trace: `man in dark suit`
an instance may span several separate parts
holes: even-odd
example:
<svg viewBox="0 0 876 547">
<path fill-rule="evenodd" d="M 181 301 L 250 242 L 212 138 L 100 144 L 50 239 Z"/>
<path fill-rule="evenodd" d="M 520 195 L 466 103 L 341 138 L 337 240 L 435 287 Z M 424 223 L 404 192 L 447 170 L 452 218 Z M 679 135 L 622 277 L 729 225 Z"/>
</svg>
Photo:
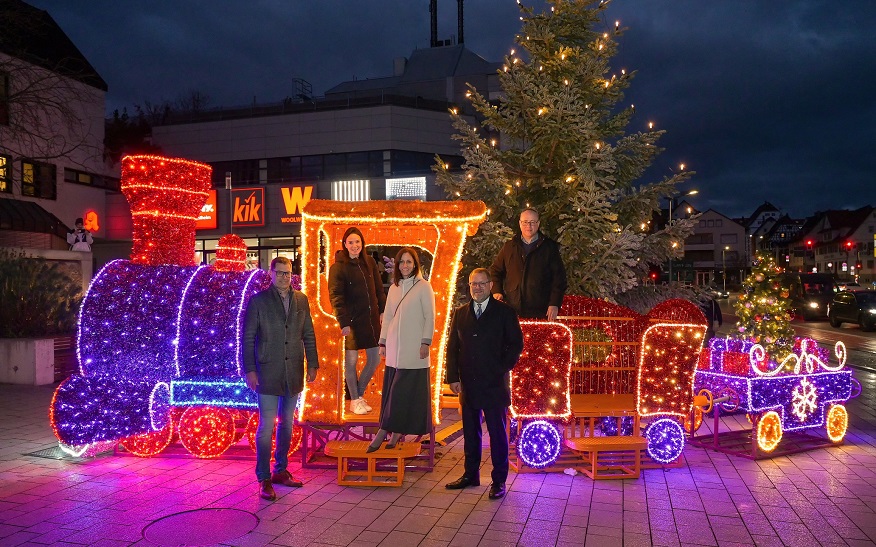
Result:
<svg viewBox="0 0 876 547">
<path fill-rule="evenodd" d="M 247 307 L 243 335 L 243 364 L 248 387 L 258 393 L 259 423 L 256 435 L 256 476 L 260 486 L 260 497 L 271 501 L 277 498 L 271 483 L 298 488 L 304 484 L 292 476 L 287 469 L 295 409 L 304 384 L 304 360 L 306 355 L 308 383 L 315 380 L 318 363 L 315 335 L 307 297 L 302 293 L 291 288 L 292 264 L 286 257 L 277 257 L 271 263 L 272 286 L 251 297 Z M 278 418 L 274 470 L 270 472 L 271 441 L 275 418 Z"/>
<path fill-rule="evenodd" d="M 479 472 L 482 450 L 481 413 L 489 431 L 492 465 L 492 483 L 489 493 L 489 499 L 503 498 L 509 467 L 509 444 L 506 426 L 506 410 L 510 403 L 510 372 L 517 362 L 523 348 L 523 336 L 516 313 L 510 306 L 491 297 L 492 287 L 489 270 L 478 268 L 469 275 L 469 283 L 472 302 L 456 309 L 451 322 L 447 351 L 447 380 L 452 391 L 460 396 L 464 439 L 465 464 L 463 477 L 446 485 L 447 489 L 460 489 L 479 485 Z"/>
</svg>

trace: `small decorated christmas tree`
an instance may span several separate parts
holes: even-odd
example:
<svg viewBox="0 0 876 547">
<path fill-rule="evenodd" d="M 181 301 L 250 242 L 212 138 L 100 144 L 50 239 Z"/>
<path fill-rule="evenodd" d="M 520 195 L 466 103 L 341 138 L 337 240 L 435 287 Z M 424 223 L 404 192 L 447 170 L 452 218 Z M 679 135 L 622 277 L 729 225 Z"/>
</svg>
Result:
<svg viewBox="0 0 876 547">
<path fill-rule="evenodd" d="M 739 338 L 748 339 L 763 346 L 771 360 L 780 363 L 794 350 L 794 337 L 795 333 L 790 324 L 791 316 L 788 306 L 788 291 L 780 284 L 780 275 L 784 270 L 776 264 L 773 255 L 766 253 L 758 253 L 750 275 L 743 281 L 743 290 L 735 305 L 736 314 L 739 320 L 737 324 Z"/>
</svg>

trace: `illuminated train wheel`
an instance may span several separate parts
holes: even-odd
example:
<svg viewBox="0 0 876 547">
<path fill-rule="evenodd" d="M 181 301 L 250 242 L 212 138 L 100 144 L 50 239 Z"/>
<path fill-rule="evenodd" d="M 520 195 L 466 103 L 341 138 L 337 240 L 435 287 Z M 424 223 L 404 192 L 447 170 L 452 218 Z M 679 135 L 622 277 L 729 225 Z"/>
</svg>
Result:
<svg viewBox="0 0 876 547">
<path fill-rule="evenodd" d="M 192 454 L 200 458 L 216 458 L 226 451 L 234 442 L 236 432 L 233 416 L 229 411 L 223 408 L 211 407 L 189 407 L 182 414 L 178 428 L 180 440 L 184 447 Z"/>
<path fill-rule="evenodd" d="M 661 418 L 650 423 L 644 433 L 647 443 L 647 453 L 655 461 L 662 464 L 667 464 L 673 462 L 681 456 L 685 445 L 685 432 L 681 424 L 673 418 Z"/>
<path fill-rule="evenodd" d="M 846 434 L 848 426 L 848 413 L 844 405 L 840 404 L 833 404 L 830 408 L 827 414 L 826 425 L 827 434 L 830 440 L 835 443 L 841 443 Z"/>
<path fill-rule="evenodd" d="M 255 452 L 256 448 L 255 439 L 259 421 L 258 413 L 254 412 L 250 418 L 246 428 L 246 436 L 251 449 Z M 290 457 L 300 447 L 303 436 L 303 428 L 296 422 L 293 426 L 289 452 L 288 453 Z M 276 425 L 272 434 L 272 443 L 271 452 L 272 458 L 276 448 Z"/>
<path fill-rule="evenodd" d="M 538 469 L 551 465 L 559 458 L 562 442 L 561 434 L 553 424 L 544 420 L 536 420 L 525 425 L 518 436 L 516 447 L 518 456 L 523 463 L 530 467 Z"/>
<path fill-rule="evenodd" d="M 769 411 L 762 415 L 756 422 L 757 443 L 759 448 L 765 452 L 770 452 L 774 450 L 781 440 L 783 435 L 783 432 L 780 415 L 775 411 Z"/>
<path fill-rule="evenodd" d="M 121 440 L 119 444 L 129 452 L 134 455 L 140 457 L 152 457 L 162 452 L 172 441 L 174 432 L 173 419 L 167 419 L 163 428 L 156 431 L 151 431 L 143 434 L 131 436 Z"/>
</svg>

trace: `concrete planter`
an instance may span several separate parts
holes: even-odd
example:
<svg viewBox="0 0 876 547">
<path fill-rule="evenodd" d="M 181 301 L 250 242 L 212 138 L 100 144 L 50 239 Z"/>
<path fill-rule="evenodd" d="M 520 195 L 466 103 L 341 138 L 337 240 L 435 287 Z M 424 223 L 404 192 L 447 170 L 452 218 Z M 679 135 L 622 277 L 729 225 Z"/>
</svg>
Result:
<svg viewBox="0 0 876 547">
<path fill-rule="evenodd" d="M 54 338 L 28 338 L 16 339 L 0 338 L 0 383 L 5 383 L 31 385 L 45 385 L 54 383 Z"/>
</svg>

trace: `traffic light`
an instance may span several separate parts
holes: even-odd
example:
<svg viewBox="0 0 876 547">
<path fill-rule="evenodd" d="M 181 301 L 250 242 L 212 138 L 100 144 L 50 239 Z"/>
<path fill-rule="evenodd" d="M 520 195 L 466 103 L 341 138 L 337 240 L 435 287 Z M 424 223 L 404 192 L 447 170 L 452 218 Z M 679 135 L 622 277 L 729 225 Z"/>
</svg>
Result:
<svg viewBox="0 0 876 547">
<path fill-rule="evenodd" d="M 861 262 L 857 262 L 855 268 L 856 266 L 856 270 L 861 270 L 862 268 L 862 264 Z"/>
<path fill-rule="evenodd" d="M 649 279 L 655 282 L 659 279 L 660 275 L 661 269 L 659 265 L 649 265 Z"/>
<path fill-rule="evenodd" d="M 852 249 L 854 245 L 852 241 L 847 241 L 845 244 L 845 245 L 848 251 Z"/>
</svg>

